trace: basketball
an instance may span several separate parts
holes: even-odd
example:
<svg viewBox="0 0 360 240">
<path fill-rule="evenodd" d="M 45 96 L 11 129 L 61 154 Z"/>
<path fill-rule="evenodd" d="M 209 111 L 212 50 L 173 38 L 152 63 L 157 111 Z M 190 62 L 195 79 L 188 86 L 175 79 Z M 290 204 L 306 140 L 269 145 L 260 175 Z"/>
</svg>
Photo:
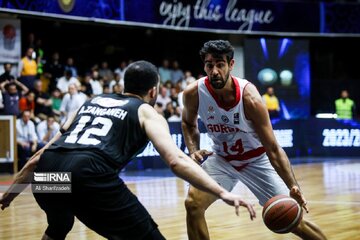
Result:
<svg viewBox="0 0 360 240">
<path fill-rule="evenodd" d="M 297 226 L 300 222 L 302 218 L 302 209 L 295 199 L 285 195 L 277 195 L 268 200 L 265 204 L 263 208 L 262 216 L 265 224 L 270 230 L 276 233 L 288 233 Z"/>
</svg>

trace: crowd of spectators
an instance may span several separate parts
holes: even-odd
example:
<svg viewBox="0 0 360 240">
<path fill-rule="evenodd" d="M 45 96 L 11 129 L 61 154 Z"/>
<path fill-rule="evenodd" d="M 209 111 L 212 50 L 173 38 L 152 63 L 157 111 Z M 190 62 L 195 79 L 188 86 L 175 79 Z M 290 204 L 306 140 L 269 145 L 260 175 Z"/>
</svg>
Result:
<svg viewBox="0 0 360 240">
<path fill-rule="evenodd" d="M 72 56 L 62 59 L 61 53 L 57 52 L 52 53 L 47 60 L 41 45 L 41 41 L 35 41 L 31 34 L 29 46 L 25 49 L 25 53 L 18 64 L 7 63 L 3 64 L 4 70 L 0 77 L 0 115 L 16 115 L 17 144 L 20 167 L 38 149 L 51 139 L 70 113 L 78 109 L 87 99 L 103 93 L 122 93 L 124 89 L 124 73 L 130 61 L 120 60 L 118 66 L 112 69 L 107 61 L 103 61 L 90 66 L 87 71 L 83 73 L 77 70 L 76 57 Z M 160 90 L 156 104 L 155 109 L 169 121 L 180 121 L 182 109 L 182 92 L 187 85 L 195 80 L 190 71 L 183 71 L 178 61 L 170 61 L 165 58 L 159 66 L 160 84 Z"/>
</svg>

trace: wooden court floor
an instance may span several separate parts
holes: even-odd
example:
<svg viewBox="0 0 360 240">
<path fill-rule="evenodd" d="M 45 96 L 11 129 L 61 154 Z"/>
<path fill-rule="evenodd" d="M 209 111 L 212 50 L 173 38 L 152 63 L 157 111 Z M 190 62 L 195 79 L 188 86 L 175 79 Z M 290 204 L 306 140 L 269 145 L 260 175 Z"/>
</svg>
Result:
<svg viewBox="0 0 360 240">
<path fill-rule="evenodd" d="M 342 159 L 323 162 L 300 164 L 294 165 L 295 172 L 307 199 L 310 213 L 305 215 L 306 218 L 318 224 L 323 230 L 329 239 L 338 240 L 353 240 L 360 239 L 360 159 Z M 162 176 L 152 176 L 151 171 L 145 176 L 127 174 L 123 176 L 129 187 L 138 197 L 148 210 L 159 225 L 161 231 L 167 239 L 176 240 L 187 240 L 184 205 L 183 203 L 188 185 L 183 181 L 171 176 L 168 172 L 166 177 Z M 243 185 L 239 184 L 235 187 L 234 192 L 241 194 L 244 198 L 256 204 L 257 219 L 251 222 L 248 215 L 242 208 L 239 218 L 235 215 L 234 210 L 220 201 L 215 202 L 209 209 L 206 214 L 212 240 L 236 240 L 240 239 L 259 240 L 276 239 L 274 240 L 300 239 L 290 234 L 280 235 L 273 233 L 266 229 L 261 217 L 261 208 L 252 194 Z M 40 239 L 47 225 L 45 215 L 37 205 L 31 193 L 27 192 L 19 196 L 8 209 L 0 213 L 0 239 Z M 103 239 L 76 220 L 75 224 L 67 239 L 79 240 L 86 239 Z M 0 182 L 8 181 L 13 176 L 5 175 L 0 177 Z"/>
</svg>

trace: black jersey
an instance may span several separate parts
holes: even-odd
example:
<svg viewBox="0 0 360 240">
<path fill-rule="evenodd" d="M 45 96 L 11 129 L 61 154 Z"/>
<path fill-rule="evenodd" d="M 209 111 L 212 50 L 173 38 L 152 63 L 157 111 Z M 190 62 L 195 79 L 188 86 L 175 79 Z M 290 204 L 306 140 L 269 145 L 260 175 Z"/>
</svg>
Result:
<svg viewBox="0 0 360 240">
<path fill-rule="evenodd" d="M 120 168 L 127 164 L 134 156 L 144 149 L 148 142 L 148 138 L 143 130 L 140 126 L 138 114 L 138 109 L 144 102 L 136 97 L 132 97 L 119 94 L 103 94 L 85 102 L 79 110 L 73 122 L 67 131 L 53 144 L 48 148 L 55 151 L 68 150 L 84 150 L 99 154 L 113 163 Z"/>
</svg>

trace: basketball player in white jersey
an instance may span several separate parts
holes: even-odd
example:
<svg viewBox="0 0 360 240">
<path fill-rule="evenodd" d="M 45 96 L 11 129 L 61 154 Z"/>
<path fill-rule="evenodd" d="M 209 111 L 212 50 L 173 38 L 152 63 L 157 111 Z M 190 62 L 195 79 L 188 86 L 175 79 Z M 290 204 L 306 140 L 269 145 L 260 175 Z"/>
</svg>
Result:
<svg viewBox="0 0 360 240">
<path fill-rule="evenodd" d="M 220 40 L 206 42 L 199 53 L 204 63 L 204 69 L 207 76 L 186 87 L 183 97 L 184 105 L 182 125 L 185 141 L 190 153 L 191 158 L 201 164 L 205 171 L 230 192 L 238 181 L 244 183 L 254 194 L 262 205 L 273 196 L 280 194 L 290 195 L 308 212 L 305 198 L 300 189 L 286 154 L 276 141 L 266 107 L 256 87 L 246 80 L 231 76 L 230 72 L 234 66 L 234 49 L 228 41 Z M 190 240 L 204 240 L 209 239 L 209 235 L 204 214 L 207 208 L 215 201 L 217 197 L 190 186 L 185 204 L 187 212 L 187 232 Z M 292 232 L 304 239 L 326 239 L 319 227 L 304 219 Z M 209 136 L 213 141 L 212 152 L 200 149 L 198 123 L 198 114 L 207 130 Z"/>
</svg>

